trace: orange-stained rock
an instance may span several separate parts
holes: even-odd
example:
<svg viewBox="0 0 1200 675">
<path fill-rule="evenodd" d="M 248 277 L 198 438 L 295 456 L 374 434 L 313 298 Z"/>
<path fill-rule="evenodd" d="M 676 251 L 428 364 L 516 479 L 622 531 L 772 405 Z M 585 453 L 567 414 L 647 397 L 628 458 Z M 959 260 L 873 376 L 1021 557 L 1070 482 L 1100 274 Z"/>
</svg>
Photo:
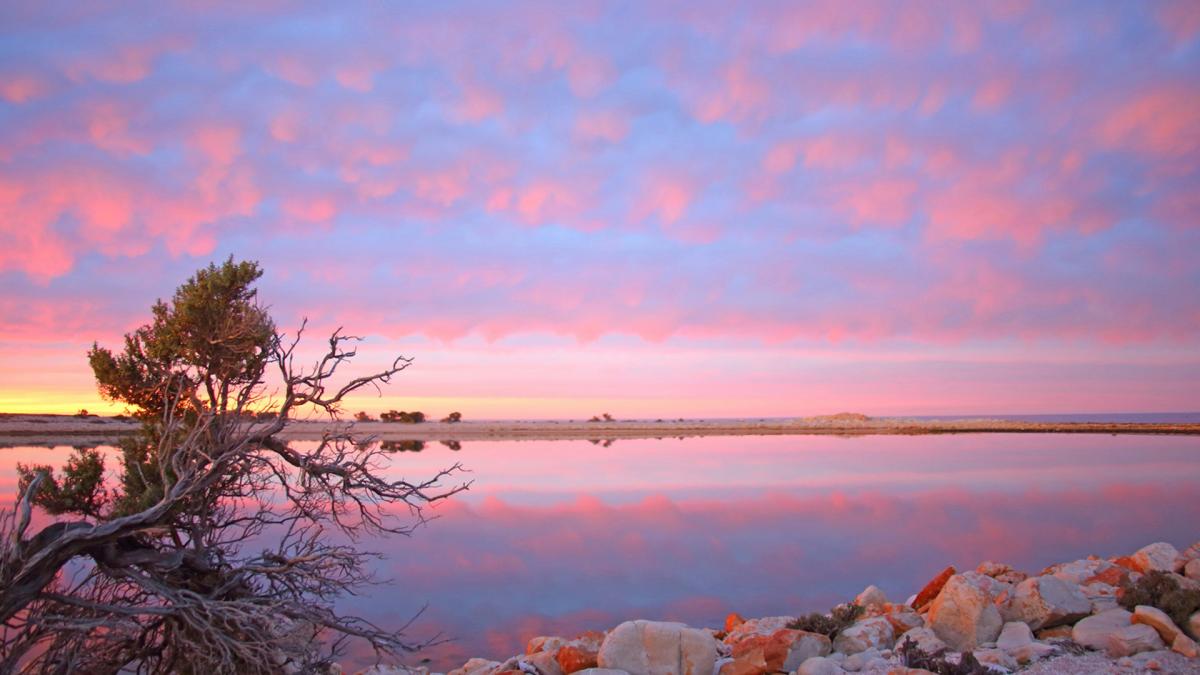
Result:
<svg viewBox="0 0 1200 675">
<path fill-rule="evenodd" d="M 1036 636 L 1038 640 L 1047 640 L 1055 638 L 1071 638 L 1072 634 L 1072 626 L 1066 625 L 1062 625 L 1049 628 L 1045 628 L 1036 632 Z"/>
<path fill-rule="evenodd" d="M 725 619 L 724 626 L 724 631 L 727 633 L 731 631 L 738 626 L 742 624 L 746 621 L 740 614 L 733 612 L 728 615 Z"/>
<path fill-rule="evenodd" d="M 568 674 L 584 669 L 597 667 L 598 650 L 588 650 L 579 646 L 568 645 L 559 649 L 556 655 L 556 660 L 563 673 Z"/>
<path fill-rule="evenodd" d="M 1136 562 L 1129 556 L 1122 556 L 1111 559 L 1112 563 L 1133 572 L 1141 572 Z"/>
<path fill-rule="evenodd" d="M 1097 582 L 1107 584 L 1114 587 L 1119 586 L 1128 579 L 1130 570 L 1125 567 L 1119 566 L 1110 567 L 1101 571 L 1089 578 L 1085 580 L 1084 585 L 1092 584 Z"/>
<path fill-rule="evenodd" d="M 733 657 L 733 661 L 723 664 L 718 675 L 764 675 L 775 671 L 767 665 L 761 646 Z"/>
<path fill-rule="evenodd" d="M 543 651 L 553 652 L 565 645 L 567 641 L 564 638 L 555 636 L 538 636 L 530 639 L 527 645 L 525 654 L 534 654 Z"/>
<path fill-rule="evenodd" d="M 956 573 L 956 569 L 951 565 L 946 568 L 930 581 L 926 585 L 917 595 L 913 603 L 915 609 L 920 610 L 924 608 L 932 602 L 938 595 L 949 578 Z"/>
<path fill-rule="evenodd" d="M 782 630 L 768 636 L 750 636 L 738 642 L 732 646 L 732 655 L 735 660 L 740 659 L 756 662 L 761 661 L 766 671 L 774 672 L 782 669 L 783 664 L 787 658 L 791 643 L 786 634 L 789 630 Z"/>
</svg>

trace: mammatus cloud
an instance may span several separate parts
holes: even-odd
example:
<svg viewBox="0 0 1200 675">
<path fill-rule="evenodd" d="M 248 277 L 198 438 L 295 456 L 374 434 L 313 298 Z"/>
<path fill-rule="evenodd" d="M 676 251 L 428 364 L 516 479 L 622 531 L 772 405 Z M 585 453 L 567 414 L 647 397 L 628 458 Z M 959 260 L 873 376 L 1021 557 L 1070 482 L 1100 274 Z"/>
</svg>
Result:
<svg viewBox="0 0 1200 675">
<path fill-rule="evenodd" d="M 100 9 L 45 5 L 5 8 L 0 33 L 0 277 L 6 299 L 0 326 L 10 340 L 112 339 L 141 320 L 145 302 L 114 302 L 131 270 L 148 298 L 166 293 L 197 266 L 231 253 L 265 262 L 270 303 L 289 320 L 307 314 L 395 338 L 416 335 L 441 341 L 563 335 L 585 343 L 628 335 L 669 352 L 690 341 L 773 349 L 817 345 L 964 347 L 985 343 L 1109 346 L 1108 363 L 1137 361 L 1148 350 L 1194 345 L 1200 334 L 1200 295 L 1200 264 L 1190 252 L 1200 243 L 1200 94 L 1195 3 L 877 2 L 851 5 L 823 0 L 804 4 L 640 3 L 625 6 L 468 3 L 449 7 L 300 8 L 234 4 L 218 8 L 121 5 Z"/>
</svg>

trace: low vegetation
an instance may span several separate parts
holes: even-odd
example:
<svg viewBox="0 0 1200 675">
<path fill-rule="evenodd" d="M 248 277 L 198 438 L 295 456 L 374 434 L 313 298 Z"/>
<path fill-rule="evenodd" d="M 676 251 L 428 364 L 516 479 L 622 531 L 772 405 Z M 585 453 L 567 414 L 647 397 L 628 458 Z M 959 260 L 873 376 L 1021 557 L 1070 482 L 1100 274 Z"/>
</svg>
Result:
<svg viewBox="0 0 1200 675">
<path fill-rule="evenodd" d="M 1161 571 L 1150 571 L 1139 578 L 1135 584 L 1126 580 L 1120 587 L 1118 593 L 1118 602 L 1131 612 L 1139 605 L 1147 605 L 1155 607 L 1163 611 L 1177 624 L 1181 626 L 1186 625 L 1190 616 L 1200 610 L 1200 590 L 1183 588 L 1175 576 Z"/>
<path fill-rule="evenodd" d="M 834 606 L 828 615 L 817 612 L 802 616 L 788 624 L 788 628 L 827 635 L 832 641 L 842 631 L 852 625 L 862 615 L 863 607 L 850 603 Z"/>
<path fill-rule="evenodd" d="M 917 643 L 910 638 L 906 638 L 896 649 L 903 665 L 909 668 L 917 668 L 926 670 L 937 675 L 994 675 L 995 671 L 980 663 L 973 653 L 968 651 L 962 652 L 958 659 L 950 661 L 947 657 L 947 650 L 943 649 L 932 652 L 926 652 L 919 647 Z"/>
</svg>

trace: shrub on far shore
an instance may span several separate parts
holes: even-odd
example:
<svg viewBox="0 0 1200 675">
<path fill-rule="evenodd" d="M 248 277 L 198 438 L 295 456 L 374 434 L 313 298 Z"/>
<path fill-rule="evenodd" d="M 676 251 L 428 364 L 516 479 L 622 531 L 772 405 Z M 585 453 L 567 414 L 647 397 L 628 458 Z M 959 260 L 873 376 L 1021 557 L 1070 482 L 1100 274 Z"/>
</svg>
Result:
<svg viewBox="0 0 1200 675">
<path fill-rule="evenodd" d="M 460 412 L 451 412 L 449 415 L 441 419 L 441 423 L 457 423 L 461 421 L 462 416 Z"/>
<path fill-rule="evenodd" d="M 411 412 L 391 410 L 380 414 L 380 421 L 391 423 L 402 423 L 415 424 L 425 422 L 426 418 L 425 413 L 418 411 Z"/>
</svg>

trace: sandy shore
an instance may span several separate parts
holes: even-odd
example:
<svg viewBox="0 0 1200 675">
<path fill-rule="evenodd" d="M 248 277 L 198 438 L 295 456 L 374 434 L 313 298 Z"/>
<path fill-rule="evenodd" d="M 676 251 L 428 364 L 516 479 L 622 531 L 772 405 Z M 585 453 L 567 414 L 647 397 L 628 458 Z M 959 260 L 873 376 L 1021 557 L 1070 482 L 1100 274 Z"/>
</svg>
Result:
<svg viewBox="0 0 1200 675">
<path fill-rule="evenodd" d="M 427 422 L 419 424 L 365 422 L 352 424 L 356 432 L 385 439 L 427 441 L 621 439 L 715 436 L 770 435 L 836 435 L 982 433 L 1063 433 L 1200 435 L 1200 424 L 1158 423 L 1035 422 L 989 419 L 920 420 L 901 418 L 871 418 L 855 414 L 834 415 L 785 419 L 700 419 L 591 421 L 577 420 L 507 420 L 465 421 L 458 423 Z M 135 431 L 138 425 L 131 420 L 96 416 L 84 417 L 57 415 L 0 415 L 0 444 L 44 444 L 69 440 L 74 443 L 112 439 Z M 285 438 L 301 440 L 319 438 L 331 424 L 328 420 L 299 420 L 291 422 L 281 435 Z"/>
</svg>

